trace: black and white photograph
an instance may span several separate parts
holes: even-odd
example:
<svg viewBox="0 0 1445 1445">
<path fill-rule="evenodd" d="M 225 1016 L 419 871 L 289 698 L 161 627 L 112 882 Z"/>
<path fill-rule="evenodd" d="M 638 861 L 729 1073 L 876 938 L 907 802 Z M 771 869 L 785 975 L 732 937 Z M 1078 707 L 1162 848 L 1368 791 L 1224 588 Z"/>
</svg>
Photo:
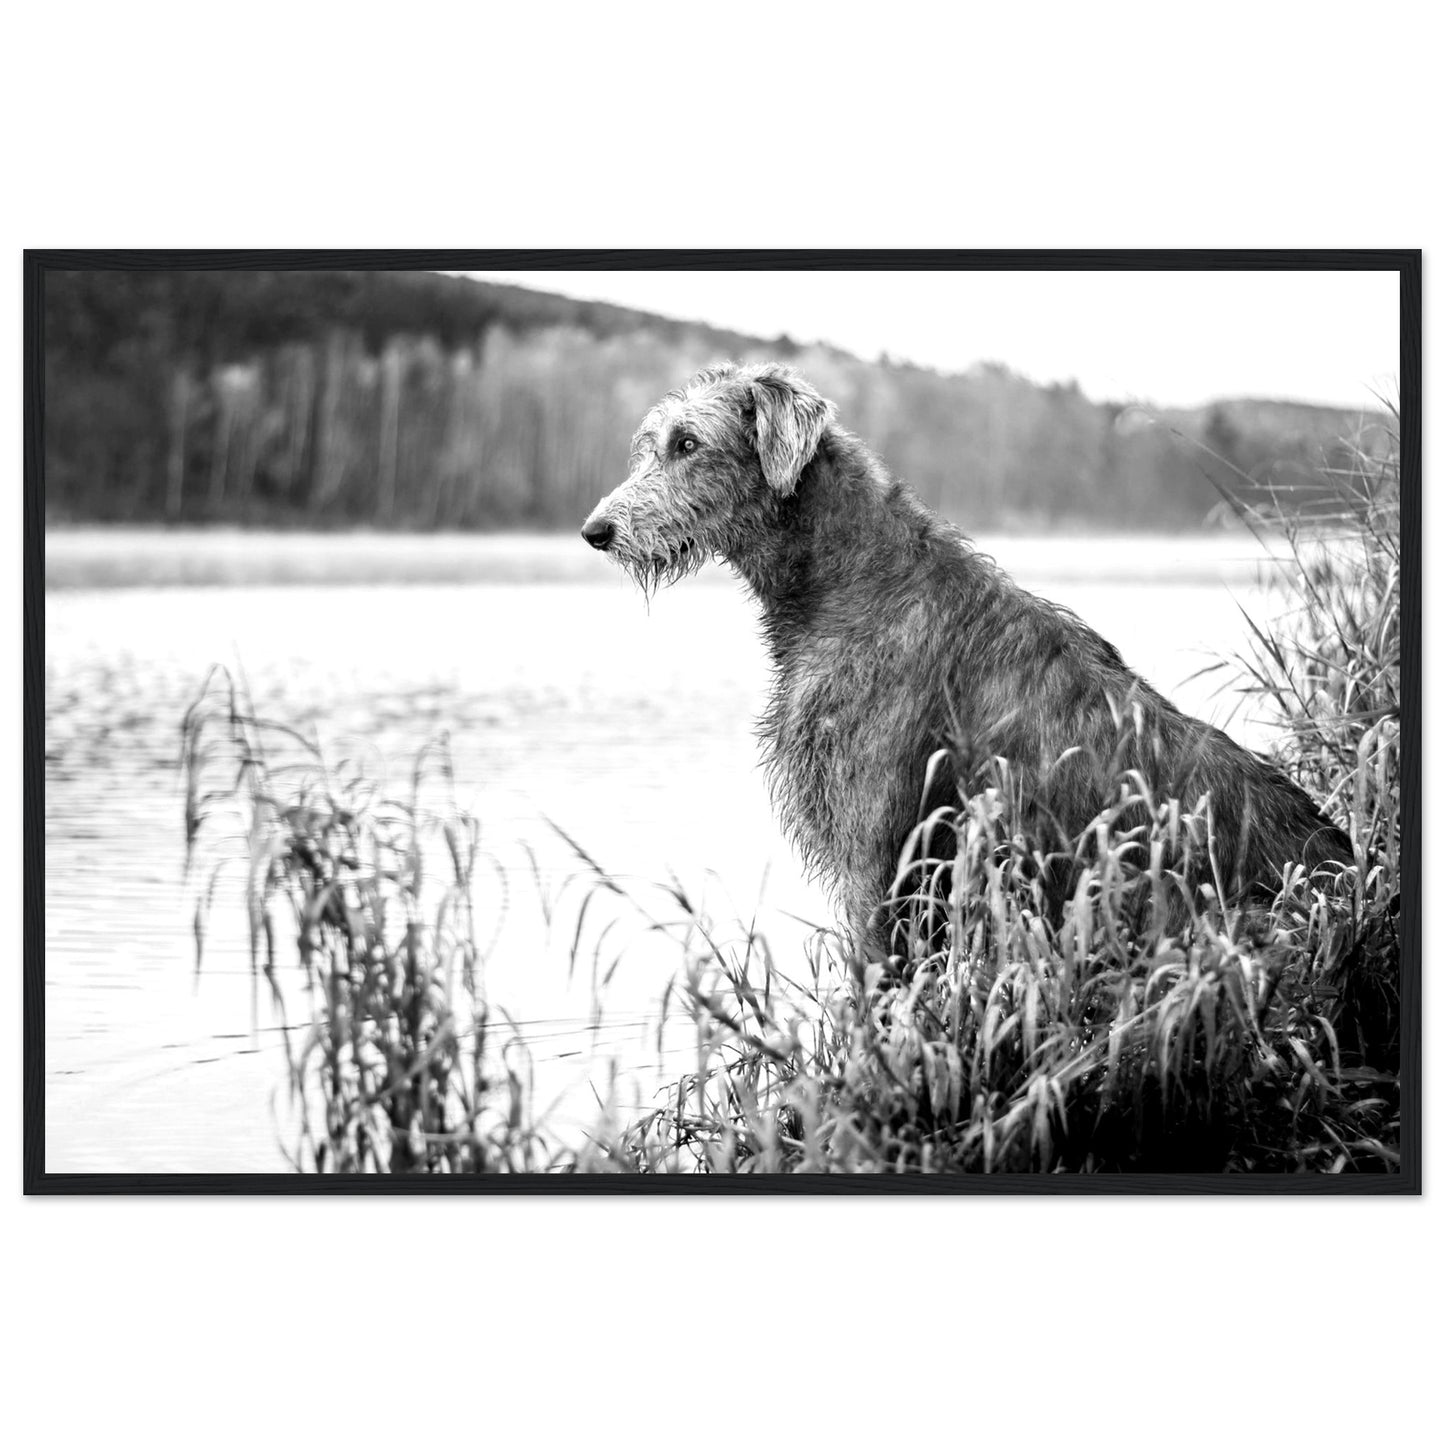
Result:
<svg viewBox="0 0 1445 1445">
<path fill-rule="evenodd" d="M 28 252 L 31 502 L 44 537 L 31 687 L 42 687 L 43 920 L 27 994 L 32 1188 L 207 1187 L 598 1190 L 1419 1191 L 1419 252 L 184 253 Z"/>
<path fill-rule="evenodd" d="M 8 16 L 4 114 L 12 471 L 8 909 L 17 953 L 3 1305 L 15 1436 L 59 1444 L 379 1438 L 914 1440 L 1428 1441 L 1438 1427 L 1443 992 L 1430 878 L 1445 795 L 1436 761 L 1443 508 L 1431 502 L 1441 205 L 1437 61 L 1419 5 L 764 6 L 77 4 Z"/>
</svg>

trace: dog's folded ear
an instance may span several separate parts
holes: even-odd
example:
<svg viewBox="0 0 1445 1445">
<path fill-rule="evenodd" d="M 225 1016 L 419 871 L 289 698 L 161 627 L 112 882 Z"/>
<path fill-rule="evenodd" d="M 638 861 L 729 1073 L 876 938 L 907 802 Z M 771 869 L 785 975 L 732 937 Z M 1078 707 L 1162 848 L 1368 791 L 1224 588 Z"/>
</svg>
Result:
<svg viewBox="0 0 1445 1445">
<path fill-rule="evenodd" d="M 775 365 L 758 366 L 747 378 L 754 409 L 756 447 L 766 482 L 784 497 L 793 494 L 804 467 L 810 462 L 834 413 L 833 405 L 788 368 Z"/>
</svg>

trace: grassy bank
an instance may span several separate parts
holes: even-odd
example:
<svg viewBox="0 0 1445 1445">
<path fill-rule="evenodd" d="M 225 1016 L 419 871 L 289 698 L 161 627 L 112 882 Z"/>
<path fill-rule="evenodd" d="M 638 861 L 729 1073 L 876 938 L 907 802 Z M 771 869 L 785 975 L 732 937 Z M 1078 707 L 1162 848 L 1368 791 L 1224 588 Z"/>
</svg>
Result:
<svg viewBox="0 0 1445 1445">
<path fill-rule="evenodd" d="M 298 1125 L 292 1159 L 302 1169 L 441 1171 L 544 1169 L 680 1172 L 1237 1171 L 1256 1173 L 1396 1170 L 1399 1162 L 1400 626 L 1399 480 L 1394 457 L 1357 453 L 1328 482 L 1337 503 L 1326 545 L 1299 534 L 1296 507 L 1258 499 L 1248 521 L 1282 528 L 1293 551 L 1293 608 L 1240 659 L 1249 689 L 1283 726 L 1277 760 L 1351 837 L 1354 865 L 1310 877 L 1291 869 L 1269 906 L 1246 913 L 1225 905 L 1210 877 L 1209 815 L 1201 800 L 1151 797 L 1139 776 L 1122 776 L 1113 803 L 1076 839 L 1030 834 L 1006 768 L 996 764 L 956 806 L 931 818 L 895 891 L 912 922 L 895 957 L 869 960 L 824 935 L 801 961 L 779 960 L 751 926 L 714 923 L 676 890 L 670 915 L 643 920 L 674 939 L 680 961 L 671 999 L 695 1044 L 693 1064 L 646 1113 L 624 1113 L 605 1097 L 586 1141 L 557 1142 L 536 1121 L 526 1060 L 485 991 L 485 921 L 473 917 L 471 880 L 481 857 L 477 825 L 448 798 L 444 749 L 422 755 L 406 797 L 379 798 L 361 769 L 321 757 L 303 737 L 251 717 L 234 688 L 217 678 L 187 720 L 188 827 L 199 869 L 205 840 L 230 816 L 248 841 L 245 877 L 256 969 L 277 986 L 293 938 L 311 1026 L 288 1064 Z M 625 887 L 582 859 L 595 888 L 624 897 Z M 1061 905 L 1047 893 L 1060 865 L 1072 883 Z M 951 871 L 929 864 L 946 834 Z"/>
</svg>

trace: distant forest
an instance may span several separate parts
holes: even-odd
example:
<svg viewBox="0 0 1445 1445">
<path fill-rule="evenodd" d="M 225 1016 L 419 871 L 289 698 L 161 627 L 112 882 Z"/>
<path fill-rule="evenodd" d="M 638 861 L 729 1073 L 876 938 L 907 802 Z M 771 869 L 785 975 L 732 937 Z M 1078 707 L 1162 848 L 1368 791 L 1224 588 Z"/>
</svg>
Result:
<svg viewBox="0 0 1445 1445">
<path fill-rule="evenodd" d="M 1283 402 L 1229 399 L 1194 411 L 1154 411 L 1088 400 L 1075 385 L 1040 386 L 996 364 L 953 375 L 779 339 L 766 340 L 599 303 L 423 272 L 48 272 L 45 295 L 45 485 L 47 520 L 473 529 L 571 529 L 625 474 L 628 439 L 646 408 L 697 368 L 720 359 L 780 359 L 795 365 L 838 406 L 840 417 L 931 505 L 973 530 L 1079 525 L 1160 529 L 1201 523 L 1219 508 L 1218 483 L 1241 490 L 1235 469 L 1261 484 L 1285 485 L 1316 501 L 1342 436 L 1355 435 L 1358 414 Z"/>
</svg>

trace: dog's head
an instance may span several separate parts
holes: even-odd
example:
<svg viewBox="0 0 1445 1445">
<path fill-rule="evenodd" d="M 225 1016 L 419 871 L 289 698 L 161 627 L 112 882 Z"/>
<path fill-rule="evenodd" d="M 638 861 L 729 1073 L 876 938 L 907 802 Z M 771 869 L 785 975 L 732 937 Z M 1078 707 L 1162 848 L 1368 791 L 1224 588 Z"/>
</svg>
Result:
<svg viewBox="0 0 1445 1445">
<path fill-rule="evenodd" d="M 581 530 L 585 541 L 613 557 L 647 592 L 694 572 L 709 556 L 727 557 L 746 544 L 749 534 L 772 523 L 780 503 L 793 495 L 833 416 L 833 407 L 790 369 L 771 363 L 741 367 L 729 363 L 702 371 L 681 388 L 668 394 L 648 412 L 632 441 L 629 477 L 596 506 Z"/>
</svg>

